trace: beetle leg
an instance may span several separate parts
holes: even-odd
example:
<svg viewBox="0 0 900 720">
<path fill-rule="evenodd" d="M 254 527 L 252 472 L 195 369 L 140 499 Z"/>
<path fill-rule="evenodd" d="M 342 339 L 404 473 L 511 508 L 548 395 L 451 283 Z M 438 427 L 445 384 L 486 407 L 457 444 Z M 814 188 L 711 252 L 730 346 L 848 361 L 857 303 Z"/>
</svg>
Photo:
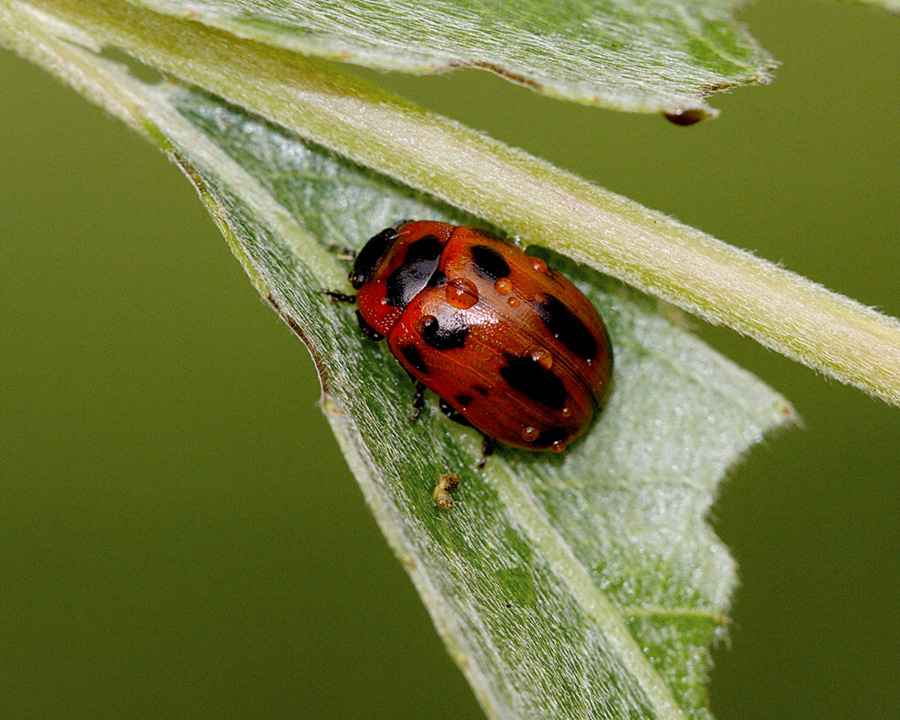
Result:
<svg viewBox="0 0 900 720">
<path fill-rule="evenodd" d="M 415 392 L 412 403 L 414 410 L 411 419 L 414 421 L 418 419 L 422 408 L 424 405 L 424 394 L 427 387 L 421 382 L 416 380 L 415 387 Z"/>
<path fill-rule="evenodd" d="M 451 420 L 464 426 L 470 427 L 472 426 L 470 422 L 464 418 L 462 414 L 451 406 L 447 401 L 440 397 L 439 402 L 440 410 Z"/>
<path fill-rule="evenodd" d="M 363 317 L 358 309 L 356 312 L 357 321 L 364 336 L 371 340 L 376 341 L 383 340 L 385 336 L 381 333 L 373 328 Z"/>
<path fill-rule="evenodd" d="M 332 301 L 350 303 L 356 303 L 356 295 L 349 295 L 341 292 L 323 289 L 319 292 L 331 298 Z"/>
<path fill-rule="evenodd" d="M 493 439 L 486 435 L 483 436 L 482 451 L 482 456 L 478 464 L 479 469 L 484 467 L 488 457 L 492 455 L 494 451 L 494 444 Z"/>
<path fill-rule="evenodd" d="M 334 244 L 328 246 L 329 250 L 336 253 L 339 259 L 350 260 L 354 260 L 357 255 L 357 251 L 351 248 Z"/>
</svg>

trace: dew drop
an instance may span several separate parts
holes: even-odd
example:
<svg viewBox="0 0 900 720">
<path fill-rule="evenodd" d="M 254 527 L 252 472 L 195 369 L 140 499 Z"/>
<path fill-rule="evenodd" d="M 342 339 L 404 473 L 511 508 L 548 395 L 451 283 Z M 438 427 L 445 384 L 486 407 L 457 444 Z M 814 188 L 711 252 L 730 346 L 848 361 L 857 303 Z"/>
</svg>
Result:
<svg viewBox="0 0 900 720">
<path fill-rule="evenodd" d="M 707 118 L 711 117 L 711 112 L 699 108 L 678 108 L 672 111 L 664 113 L 664 117 L 672 123 L 679 126 L 690 126 Z"/>
<path fill-rule="evenodd" d="M 565 442 L 561 440 L 558 440 L 551 443 L 550 448 L 552 452 L 558 453 L 562 452 L 566 446 Z"/>
<path fill-rule="evenodd" d="M 561 408 L 561 413 L 563 417 L 567 418 L 571 416 L 572 412 L 571 408 L 567 406 L 565 406 Z"/>
<path fill-rule="evenodd" d="M 478 290 L 472 282 L 464 278 L 456 278 L 449 281 L 445 286 L 446 300 L 453 306 L 462 309 L 468 309 L 477 303 L 479 298 Z"/>
<path fill-rule="evenodd" d="M 538 437 L 540 433 L 537 429 L 531 426 L 527 426 L 521 431 L 521 435 L 524 441 L 529 442 L 534 442 Z"/>
<path fill-rule="evenodd" d="M 494 287 L 497 292 L 501 295 L 506 295 L 510 293 L 512 289 L 512 283 L 508 278 L 504 277 L 499 279 L 494 283 Z"/>
<path fill-rule="evenodd" d="M 513 296 L 508 299 L 508 303 L 510 307 L 515 308 L 519 307 L 521 303 L 520 299 L 517 297 Z"/>
<path fill-rule="evenodd" d="M 434 315 L 426 314 L 416 319 L 416 330 L 420 336 L 424 334 L 427 328 L 437 321 L 437 319 Z"/>
<path fill-rule="evenodd" d="M 538 258 L 534 258 L 532 262 L 532 266 L 535 271 L 543 273 L 547 271 L 547 265 L 542 259 Z"/>
<path fill-rule="evenodd" d="M 530 358 L 545 370 L 549 370 L 553 364 L 553 358 L 551 353 L 545 349 L 540 347 L 537 347 L 532 349 L 529 353 Z"/>
</svg>

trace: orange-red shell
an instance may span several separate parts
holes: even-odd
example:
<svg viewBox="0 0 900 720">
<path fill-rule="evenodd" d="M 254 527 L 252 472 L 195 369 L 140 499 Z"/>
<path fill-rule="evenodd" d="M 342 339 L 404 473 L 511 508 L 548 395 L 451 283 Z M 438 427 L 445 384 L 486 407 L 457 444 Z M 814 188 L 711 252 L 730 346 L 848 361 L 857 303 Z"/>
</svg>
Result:
<svg viewBox="0 0 900 720">
<path fill-rule="evenodd" d="M 487 436 L 519 448 L 559 451 L 585 430 L 609 393 L 612 369 L 612 348 L 603 321 L 589 301 L 572 283 L 541 260 L 479 228 L 421 221 L 406 223 L 372 238 L 368 254 L 361 252 L 353 276 L 361 324 L 387 338 L 390 349 L 405 369 Z"/>
</svg>

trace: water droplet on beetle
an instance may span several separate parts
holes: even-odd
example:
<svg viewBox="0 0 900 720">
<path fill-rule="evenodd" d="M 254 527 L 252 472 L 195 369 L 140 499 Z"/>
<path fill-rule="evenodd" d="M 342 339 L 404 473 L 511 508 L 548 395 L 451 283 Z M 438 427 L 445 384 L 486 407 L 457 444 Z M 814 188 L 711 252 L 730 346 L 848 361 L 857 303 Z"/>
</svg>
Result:
<svg viewBox="0 0 900 720">
<path fill-rule="evenodd" d="M 512 283 L 508 278 L 504 277 L 499 279 L 494 283 L 494 287 L 497 292 L 501 295 L 506 295 L 510 293 L 512 289 Z"/>
<path fill-rule="evenodd" d="M 546 371 L 551 368 L 553 364 L 553 357 L 551 353 L 543 348 L 537 347 L 532 349 L 529 353 L 530 358 Z"/>
<path fill-rule="evenodd" d="M 479 299 L 478 291 L 474 283 L 464 278 L 455 278 L 448 281 L 445 287 L 446 299 L 453 306 L 462 309 L 468 309 L 477 303 Z"/>
<path fill-rule="evenodd" d="M 437 322 L 437 318 L 433 315 L 425 314 L 416 319 L 416 329 L 419 335 L 423 335 L 428 327 Z"/>
<path fill-rule="evenodd" d="M 535 271 L 543 273 L 547 271 L 547 264 L 542 259 L 538 258 L 534 258 L 532 261 L 532 266 Z"/>
<path fill-rule="evenodd" d="M 529 442 L 534 442 L 538 437 L 540 433 L 535 427 L 527 426 L 521 431 L 521 435 L 524 441 Z"/>
<path fill-rule="evenodd" d="M 520 299 L 517 297 L 513 296 L 508 299 L 508 303 L 510 307 L 515 308 L 519 307 L 521 303 Z"/>
</svg>

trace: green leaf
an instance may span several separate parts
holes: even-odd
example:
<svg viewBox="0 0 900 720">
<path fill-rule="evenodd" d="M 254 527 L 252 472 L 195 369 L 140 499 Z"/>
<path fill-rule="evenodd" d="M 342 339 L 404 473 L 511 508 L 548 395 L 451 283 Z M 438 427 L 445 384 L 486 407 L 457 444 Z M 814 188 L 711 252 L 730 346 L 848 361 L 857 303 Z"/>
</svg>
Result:
<svg viewBox="0 0 900 720">
<path fill-rule="evenodd" d="M 141 10 L 119 0 L 0 0 L 0 8 L 16 19 L 0 27 L 0 39 L 17 48 L 27 41 L 16 26 L 45 25 L 74 35 L 77 42 L 118 48 L 157 69 L 207 89 L 346 157 L 473 214 L 527 242 L 551 248 L 716 324 L 723 324 L 820 371 L 895 404 L 900 404 L 900 322 L 756 257 L 442 117 L 436 116 L 363 80 L 342 73 L 331 64 L 237 38 L 203 26 Z M 114 102 L 106 88 L 79 77 L 73 81 L 104 105 Z M 51 68 L 56 58 L 43 59 L 38 51 L 27 49 Z"/>
<path fill-rule="evenodd" d="M 349 62 L 373 68 L 423 74 L 464 67 L 486 70 L 554 97 L 628 111 L 673 113 L 676 117 L 696 119 L 712 112 L 704 100 L 708 95 L 740 85 L 769 81 L 774 62 L 732 17 L 737 3 L 729 0 L 658 0 L 636 3 L 631 0 L 605 0 L 589 3 L 572 0 L 532 0 L 477 2 L 470 0 L 328 0 L 264 2 L 257 0 L 131 0 L 156 11 L 195 20 L 240 36 L 312 55 Z"/>
<path fill-rule="evenodd" d="M 708 642 L 721 634 L 734 577 L 732 562 L 704 520 L 718 482 L 732 463 L 768 430 L 793 418 L 792 410 L 778 395 L 716 354 L 660 313 L 656 302 L 588 269 L 551 256 L 581 287 L 606 317 L 616 352 L 615 387 L 608 406 L 585 439 L 558 456 L 501 449 L 482 472 L 476 469 L 480 441 L 475 433 L 447 422 L 430 400 L 418 424 L 408 419 L 411 384 L 384 347 L 362 339 L 350 308 L 327 301 L 321 288 L 346 289 L 346 268 L 327 247 L 333 243 L 355 246 L 398 217 L 428 217 L 458 222 L 474 219 L 331 153 L 214 96 L 173 83 L 152 86 L 127 76 L 118 66 L 83 47 L 89 38 L 34 16 L 34 24 L 0 2 L 0 19 L 19 28 L 16 45 L 158 142 L 185 171 L 261 293 L 311 349 L 323 382 L 322 404 L 380 526 L 419 589 L 438 630 L 491 718 L 704 718 Z M 431 489 L 446 471 L 462 476 L 452 512 L 440 512 L 432 504 Z"/>
<path fill-rule="evenodd" d="M 431 401 L 418 424 L 409 421 L 411 383 L 384 347 L 362 340 L 351 308 L 330 303 L 319 292 L 321 287 L 347 288 L 336 261 L 322 249 L 331 243 L 355 246 L 400 216 L 460 221 L 470 220 L 208 96 L 172 87 L 161 90 L 155 105 L 169 103 L 180 116 L 167 122 L 147 112 L 175 146 L 176 158 L 201 191 L 266 298 L 307 343 L 319 368 L 324 388 L 323 407 L 383 529 L 420 590 L 453 657 L 462 667 L 489 715 L 498 718 L 594 717 L 668 718 L 705 715 L 706 646 L 721 630 L 734 577 L 731 560 L 703 521 L 716 484 L 730 464 L 766 430 L 791 417 L 790 408 L 777 395 L 653 312 L 653 304 L 595 273 L 560 261 L 608 319 L 617 354 L 616 388 L 611 403 L 586 440 L 560 458 L 501 449 L 482 472 L 476 469 L 481 438 L 448 422 Z M 433 507 L 430 490 L 447 471 L 462 476 L 454 511 L 445 515 Z"/>
</svg>

